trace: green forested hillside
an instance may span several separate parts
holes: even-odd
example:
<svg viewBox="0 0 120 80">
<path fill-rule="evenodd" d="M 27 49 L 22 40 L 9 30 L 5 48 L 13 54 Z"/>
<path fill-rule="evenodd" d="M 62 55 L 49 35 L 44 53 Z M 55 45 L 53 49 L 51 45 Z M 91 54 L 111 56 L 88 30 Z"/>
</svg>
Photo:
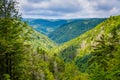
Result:
<svg viewBox="0 0 120 80">
<path fill-rule="evenodd" d="M 102 36 L 104 35 L 105 37 L 112 36 L 112 31 L 115 30 L 115 28 L 117 32 L 118 33 L 119 33 L 119 26 L 120 22 L 119 24 L 119 19 L 120 17 L 118 16 L 113 17 L 115 16 L 108 18 L 108 19 L 101 23 L 99 25 L 83 34 L 78 37 L 67 42 L 61 45 L 55 50 L 53 50 L 57 53 L 65 50 L 66 52 L 68 48 L 68 52 L 70 48 L 75 48 L 76 51 L 77 49 L 77 56 L 82 56 L 86 54 L 88 54 L 92 51 L 91 47 L 92 49 L 91 45 L 92 46 L 98 45 L 94 43 L 96 43 L 96 39 L 97 40 Z M 116 28 L 117 28 L 118 28 L 117 30 Z M 59 51 L 58 49 L 59 47 Z"/>
<path fill-rule="evenodd" d="M 51 48 L 55 47 L 55 44 L 47 37 L 35 31 L 30 27 L 25 24 L 25 23 L 15 19 L 0 19 L 0 72 L 0 79 L 2 80 L 6 79 L 15 80 L 25 80 L 27 79 L 32 80 L 37 79 L 32 76 L 32 75 L 36 75 L 35 74 L 44 69 L 44 68 L 42 69 L 40 67 L 43 65 L 47 67 L 48 64 L 46 60 L 50 58 L 48 58 L 48 53 Z M 48 71 L 45 73 L 49 75 L 50 72 L 49 72 L 49 68 L 45 68 L 46 71 L 47 69 Z M 34 70 L 37 70 L 39 71 L 36 71 Z M 42 72 L 41 73 L 42 75 Z"/>
<path fill-rule="evenodd" d="M 107 80 L 119 80 L 120 78 L 120 58 L 119 59 L 120 55 L 120 16 L 114 16 L 109 18 L 97 26 L 93 29 L 89 31 L 88 31 L 84 34 L 62 45 L 55 50 L 54 48 L 54 52 L 58 54 L 58 56 L 64 60 L 64 61 L 68 63 L 69 62 L 74 62 L 78 67 L 81 72 L 89 74 L 90 80 L 102 80 L 100 79 Z"/>
<path fill-rule="evenodd" d="M 35 31 L 31 28 L 25 23 L 18 20 L 8 19 L 0 19 L 0 72 L 0 79 L 3 80 L 27 80 L 25 79 L 32 80 L 56 80 L 54 79 L 61 80 L 102 80 L 100 79 L 109 80 L 119 80 L 120 78 L 119 76 L 120 72 L 120 55 L 119 57 L 120 49 L 120 16 L 114 16 L 109 18 L 97 26 L 93 29 L 70 41 L 58 47 L 56 47 L 54 43 L 45 36 Z"/>
<path fill-rule="evenodd" d="M 22 38 L 23 36 L 25 39 L 24 45 L 25 44 L 30 44 L 31 45 L 32 44 L 34 48 L 37 47 L 39 47 L 45 50 L 48 50 L 56 46 L 55 43 L 46 36 L 36 31 L 30 27 L 26 24 L 22 23 L 22 24 L 26 26 L 23 28 Z"/>
<path fill-rule="evenodd" d="M 91 19 L 87 18 L 89 19 L 85 18 L 87 19 L 78 19 L 74 20 L 71 22 L 61 26 L 62 27 L 58 27 L 55 31 L 51 32 L 48 36 L 54 41 L 59 44 L 62 43 L 66 42 L 74 38 L 79 36 L 80 35 L 93 28 L 100 23 L 106 19 L 104 18 L 89 18 Z"/>
<path fill-rule="evenodd" d="M 120 80 L 120 16 L 113 16 L 101 23 L 93 29 L 92 29 L 88 31 L 76 38 L 59 46 L 57 46 L 47 37 L 42 34 L 37 32 L 30 27 L 24 22 L 22 22 L 17 10 L 15 6 L 17 2 L 13 0 L 0 0 L 0 53 L 0 80 Z"/>
<path fill-rule="evenodd" d="M 13 19 L 1 18 L 0 21 L 0 79 L 3 80 L 27 80 L 25 79 L 32 80 L 56 80 L 54 79 L 61 80 L 102 80 L 100 79 L 109 80 L 119 80 L 120 78 L 119 76 L 120 72 L 120 55 L 119 57 L 120 49 L 120 16 L 114 16 L 109 18 L 103 22 L 93 29 L 70 41 L 58 47 L 56 47 L 54 43 L 45 36 L 35 31 L 31 28 L 25 23 L 20 21 L 21 20 Z"/>
<path fill-rule="evenodd" d="M 62 80 L 66 79 L 70 80 L 83 79 L 87 79 L 88 77 L 88 75 L 80 72 L 75 64 L 76 63 L 66 63 L 60 58 L 56 56 L 58 55 L 51 55 L 50 48 L 51 48 L 55 47 L 53 43 L 48 41 L 50 40 L 49 39 L 43 35 L 38 33 L 24 23 L 18 20 L 10 19 L 1 19 L 0 22 L 0 62 L 0 79 L 3 80 L 27 80 L 25 79 L 32 80 L 56 80 L 54 79 Z M 74 71 L 76 72 L 73 72 Z M 71 73 L 72 72 L 74 73 Z"/>
</svg>

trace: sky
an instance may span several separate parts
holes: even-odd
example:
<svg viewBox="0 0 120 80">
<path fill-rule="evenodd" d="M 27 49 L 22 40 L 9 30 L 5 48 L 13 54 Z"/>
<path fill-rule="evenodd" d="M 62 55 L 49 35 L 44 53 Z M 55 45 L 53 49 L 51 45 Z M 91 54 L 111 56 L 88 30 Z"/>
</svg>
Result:
<svg viewBox="0 0 120 80">
<path fill-rule="evenodd" d="M 64 19 L 81 18 L 94 18 L 107 17 L 115 15 L 120 15 L 120 0 L 17 0 L 19 3 L 20 13 L 22 13 L 22 17 L 25 18 L 36 18 L 53 19 Z"/>
</svg>

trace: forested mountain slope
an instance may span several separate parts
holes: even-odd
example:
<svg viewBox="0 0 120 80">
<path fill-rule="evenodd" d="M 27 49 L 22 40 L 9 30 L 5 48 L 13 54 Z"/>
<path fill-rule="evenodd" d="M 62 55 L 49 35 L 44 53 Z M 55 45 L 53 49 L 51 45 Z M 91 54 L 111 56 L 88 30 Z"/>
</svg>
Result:
<svg viewBox="0 0 120 80">
<path fill-rule="evenodd" d="M 66 42 L 74 38 L 79 36 L 80 35 L 93 28 L 100 23 L 105 20 L 107 19 L 103 18 L 89 18 L 91 19 L 87 18 L 89 19 L 85 18 L 87 19 L 77 19 L 71 22 L 66 24 L 59 27 L 54 31 L 52 32 L 48 35 L 49 37 L 50 38 L 54 41 L 59 44 L 62 43 Z"/>
<path fill-rule="evenodd" d="M 104 21 L 94 28 L 88 31 L 76 38 L 57 47 L 50 39 L 42 34 L 37 32 L 30 27 L 24 22 L 21 21 L 21 17 L 19 14 L 19 12 L 17 8 L 16 10 L 17 4 L 16 0 L 1 0 L 0 3 L 0 80 L 120 80 L 120 15 L 118 16 L 113 16 Z M 88 21 L 87 23 L 85 22 L 84 24 L 88 24 Z"/>
<path fill-rule="evenodd" d="M 64 24 L 67 24 L 68 22 L 69 21 L 65 20 L 60 19 L 62 20 L 56 19 L 36 19 L 26 18 L 21 19 L 24 21 L 27 21 L 28 25 L 35 29 L 37 31 L 46 35 L 48 35 L 49 34 L 57 28 Z"/>
<path fill-rule="evenodd" d="M 6 79 L 5 80 L 11 79 L 12 80 L 27 80 L 25 79 L 34 80 L 38 80 L 40 79 L 42 74 L 44 75 L 44 73 L 47 75 L 52 76 L 50 71 L 49 70 L 48 66 L 48 62 L 47 62 L 50 58 L 48 53 L 51 48 L 55 47 L 55 45 L 49 38 L 44 35 L 37 32 L 30 27 L 25 23 L 20 21 L 21 20 L 8 18 L 0 18 L 0 79 L 2 80 Z M 42 66 L 43 64 L 45 68 L 41 68 Z M 41 74 L 39 75 L 35 74 L 37 73 Z M 39 76 L 40 77 L 35 77 L 35 76 Z"/>
<path fill-rule="evenodd" d="M 75 63 L 79 69 L 79 71 L 83 73 L 84 74 L 88 73 L 89 78 L 86 79 L 91 80 L 102 80 L 100 79 L 107 80 L 119 80 L 120 78 L 120 43 L 120 16 L 112 16 L 97 26 L 93 29 L 89 31 L 88 31 L 84 34 L 62 45 L 56 49 L 56 52 L 54 48 L 54 53 L 56 54 L 67 63 Z M 78 80 L 77 78 L 76 80 Z M 82 80 L 84 80 L 83 78 Z"/>
<path fill-rule="evenodd" d="M 60 58 L 56 55 L 52 55 L 53 52 L 50 52 L 50 49 L 54 47 L 54 43 L 48 41 L 50 41 L 48 38 L 41 34 L 35 31 L 26 24 L 25 23 L 18 20 L 10 19 L 0 19 L 0 79 L 3 80 L 10 80 L 8 79 L 15 80 L 27 80 L 25 79 L 32 80 L 56 80 L 54 79 L 61 80 L 65 80 L 66 78 L 69 80 L 71 80 L 76 79 L 74 80 L 80 79 L 85 80 L 83 79 L 88 79 L 88 75 L 80 72 L 75 64 L 76 63 L 66 63 Z"/>
<path fill-rule="evenodd" d="M 103 22 L 99 24 L 99 25 L 83 34 L 76 38 L 63 44 L 56 49 L 55 53 L 62 53 L 62 56 L 66 54 L 65 53 L 69 52 L 68 53 L 68 55 L 71 49 L 72 53 L 71 51 L 72 56 L 74 54 L 77 56 L 81 56 L 91 53 L 92 49 L 92 46 L 96 46 L 97 45 L 96 40 L 97 40 L 103 36 L 104 34 L 105 38 L 109 38 L 109 36 L 113 36 L 112 32 L 115 30 L 119 36 L 120 21 L 120 16 L 114 16 L 112 17 L 111 17 Z"/>
<path fill-rule="evenodd" d="M 34 48 L 35 47 L 39 47 L 45 50 L 47 49 L 48 50 L 54 47 L 55 47 L 55 43 L 46 36 L 36 31 L 32 28 L 27 25 L 25 25 L 27 26 L 23 28 L 23 36 L 25 39 L 25 44 L 32 44 Z"/>
<path fill-rule="evenodd" d="M 30 27 L 24 22 L 22 22 L 15 7 L 16 1 L 12 0 L 6 0 L 6 2 L 2 1 L 0 4 L 1 8 L 0 15 L 0 80 L 120 80 L 120 16 L 113 16 L 104 21 L 94 28 L 88 31 L 76 38 L 57 47 L 49 38 L 42 34 L 37 32 Z"/>
<path fill-rule="evenodd" d="M 56 47 L 54 43 L 49 40 L 49 38 L 35 31 L 25 23 L 18 20 L 6 19 L 0 19 L 0 72 L 0 79 L 23 80 L 29 79 L 30 80 L 39 80 L 43 79 L 48 80 L 55 80 L 53 79 L 62 80 L 102 80 L 100 79 L 109 80 L 119 80 L 120 78 L 119 76 L 120 72 L 120 55 L 119 57 L 120 49 L 120 16 L 114 16 L 109 18 L 97 26 L 93 29 L 90 30 L 76 38 L 70 41 L 65 43 L 62 45 L 58 47 Z M 52 50 L 50 49 L 53 48 Z"/>
<path fill-rule="evenodd" d="M 30 26 L 37 31 L 46 35 L 50 38 L 55 42 L 59 44 L 62 43 L 63 43 L 72 39 L 80 35 L 81 34 L 82 34 L 88 30 L 92 29 L 94 27 L 101 22 L 105 20 L 105 18 L 93 18 L 77 19 L 36 19 L 26 18 L 21 19 L 24 21 L 27 21 L 28 25 Z"/>
</svg>

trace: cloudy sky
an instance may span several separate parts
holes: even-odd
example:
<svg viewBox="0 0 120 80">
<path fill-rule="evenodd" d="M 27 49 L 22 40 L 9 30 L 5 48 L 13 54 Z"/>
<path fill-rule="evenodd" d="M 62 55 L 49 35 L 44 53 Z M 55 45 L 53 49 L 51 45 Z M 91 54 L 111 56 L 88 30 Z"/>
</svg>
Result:
<svg viewBox="0 0 120 80">
<path fill-rule="evenodd" d="M 68 19 L 73 18 L 85 18 L 102 17 L 108 17 L 112 15 L 119 15 L 120 13 L 120 0 L 17 0 L 19 1 L 20 11 L 21 12 L 23 17 L 26 18 L 40 18 L 59 19 L 57 18 L 61 19 L 66 18 Z"/>
</svg>

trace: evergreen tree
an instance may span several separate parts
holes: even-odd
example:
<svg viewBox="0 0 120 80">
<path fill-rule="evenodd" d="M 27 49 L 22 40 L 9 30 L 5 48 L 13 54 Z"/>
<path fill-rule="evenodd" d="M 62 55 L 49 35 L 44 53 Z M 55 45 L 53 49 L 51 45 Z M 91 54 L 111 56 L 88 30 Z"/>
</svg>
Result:
<svg viewBox="0 0 120 80">
<path fill-rule="evenodd" d="M 119 41 L 118 36 L 116 30 L 117 32 L 117 29 L 113 29 L 110 34 L 112 36 L 107 36 L 103 35 L 105 34 L 101 35 L 100 39 L 96 41 L 97 43 L 96 47 L 95 45 L 94 48 L 93 55 L 91 59 L 89 60 L 89 64 L 91 64 L 87 71 L 91 74 L 92 78 L 92 80 L 102 80 L 100 79 L 107 80 L 114 80 L 112 79 L 116 76 L 115 75 L 113 76 L 113 73 L 116 72 L 114 68 L 116 64 L 117 66 L 118 62 L 115 61 L 119 60 L 114 56 L 119 53 L 115 53 L 118 51 L 116 46 L 120 44 L 118 44 Z M 114 60 L 114 64 L 113 62 Z M 112 77 L 110 77 L 111 75 Z M 118 77 L 117 75 L 116 77 Z"/>
</svg>

